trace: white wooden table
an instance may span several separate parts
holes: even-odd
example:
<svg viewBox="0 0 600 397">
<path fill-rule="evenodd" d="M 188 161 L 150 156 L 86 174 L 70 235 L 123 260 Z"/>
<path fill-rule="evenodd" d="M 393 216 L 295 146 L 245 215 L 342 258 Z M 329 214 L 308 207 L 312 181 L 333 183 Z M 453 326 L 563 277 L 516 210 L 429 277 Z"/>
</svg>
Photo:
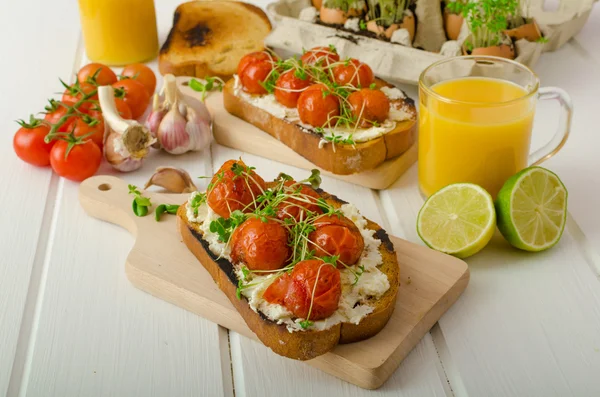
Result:
<svg viewBox="0 0 600 397">
<path fill-rule="evenodd" d="M 58 77 L 68 80 L 84 61 L 76 1 L 68 0 L 13 2 L 0 2 L 0 35 L 3 39 L 4 58 L 0 63 L 0 252 L 0 396 L 264 396 L 596 396 L 600 395 L 600 213 L 597 202 L 600 195 L 599 117 L 600 111 L 600 8 L 596 8 L 585 29 L 558 52 L 544 54 L 536 68 L 544 85 L 559 85 L 570 93 L 576 106 L 571 138 L 561 153 L 545 164 L 560 175 L 570 192 L 570 213 L 567 228 L 559 245 L 546 253 L 528 254 L 513 250 L 497 235 L 483 253 L 468 260 L 472 279 L 465 293 L 415 349 L 381 390 L 370 392 L 354 387 L 304 364 L 277 356 L 261 345 L 135 289 L 126 278 L 123 264 L 134 240 L 124 229 L 87 217 L 77 202 L 77 184 L 60 179 L 48 169 L 37 169 L 20 162 L 12 152 L 12 136 L 17 127 L 13 120 L 41 110 L 50 94 L 59 90 Z M 416 189 L 415 167 L 389 189 L 380 193 L 323 177 L 327 190 L 357 204 L 361 211 L 398 236 L 419 243 L 414 224 L 422 200 Z M 244 154 L 214 144 L 208 151 L 175 157 L 155 153 L 142 170 L 123 177 L 131 183 L 142 185 L 157 165 L 172 164 L 186 168 L 192 175 L 208 175 L 225 160 Z M 534 146 L 540 146 L 554 132 L 557 106 L 545 103 L 539 107 Z M 266 177 L 273 177 L 280 171 L 298 175 L 301 171 L 247 154 L 243 157 Z M 160 38 L 167 34 L 177 0 L 156 0 Z M 415 97 L 415 87 L 405 87 Z"/>
</svg>

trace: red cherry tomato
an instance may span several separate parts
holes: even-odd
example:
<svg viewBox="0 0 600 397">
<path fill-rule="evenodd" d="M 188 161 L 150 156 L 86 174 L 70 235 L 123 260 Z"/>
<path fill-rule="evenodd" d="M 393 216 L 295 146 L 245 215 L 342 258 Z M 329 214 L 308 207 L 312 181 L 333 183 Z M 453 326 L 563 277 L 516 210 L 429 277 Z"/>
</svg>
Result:
<svg viewBox="0 0 600 397">
<path fill-rule="evenodd" d="M 367 87 L 374 82 L 374 75 L 372 70 L 368 65 L 357 60 L 358 59 L 351 58 L 345 62 L 334 67 L 333 70 L 334 78 L 337 83 L 342 86 L 348 85 L 360 88 L 361 87 Z"/>
<path fill-rule="evenodd" d="M 250 212 L 256 208 L 252 204 L 256 198 L 264 192 L 266 185 L 263 179 L 253 171 L 246 171 L 239 175 L 233 170 L 234 166 L 248 170 L 243 161 L 229 160 L 223 164 L 219 170 L 211 180 L 211 187 L 208 192 L 207 197 L 207 203 L 212 210 L 220 216 L 228 219 L 232 211 L 239 210 Z"/>
<path fill-rule="evenodd" d="M 103 118 L 101 114 L 95 114 L 93 117 L 89 115 L 84 115 L 78 118 L 77 119 L 73 132 L 76 137 L 82 137 L 87 136 L 86 140 L 87 139 L 91 139 L 101 150 L 103 146 L 105 125 Z"/>
<path fill-rule="evenodd" d="M 115 73 L 107 66 L 99 63 L 91 63 L 82 67 L 79 71 L 77 77 L 78 81 L 88 83 L 95 84 L 99 86 L 110 85 L 117 82 L 117 77 Z"/>
<path fill-rule="evenodd" d="M 296 264 L 290 276 L 283 275 L 269 286 L 263 294 L 263 298 L 268 302 L 282 304 L 297 317 L 314 321 L 320 320 L 329 317 L 338 309 L 341 292 L 341 281 L 340 272 L 335 267 L 320 260 L 304 260 Z"/>
<path fill-rule="evenodd" d="M 298 99 L 300 95 L 311 83 L 308 77 L 302 79 L 296 76 L 296 70 L 290 70 L 280 75 L 276 82 L 275 90 L 274 94 L 277 101 L 283 105 L 290 108 L 295 108 L 297 105 Z"/>
<path fill-rule="evenodd" d="M 45 115 L 44 120 L 51 124 L 57 124 L 60 119 L 68 112 L 68 108 L 64 106 L 57 102 L 57 106 L 55 110 L 51 111 Z M 77 118 L 76 116 L 71 116 L 58 128 L 57 132 L 71 132 L 73 124 Z"/>
<path fill-rule="evenodd" d="M 96 144 L 91 140 L 87 140 L 82 143 L 75 144 L 68 152 L 69 144 L 67 141 L 59 140 L 54 145 L 50 153 L 50 162 L 54 171 L 59 175 L 65 178 L 75 181 L 81 181 L 95 174 L 99 167 L 102 157 L 102 153 Z"/>
<path fill-rule="evenodd" d="M 285 181 L 283 190 L 287 195 L 292 196 L 287 198 L 280 204 L 276 208 L 278 218 L 282 220 L 288 218 L 293 218 L 298 221 L 307 217 L 306 210 L 320 214 L 323 213 L 317 203 L 317 199 L 320 198 L 319 194 L 309 186 L 292 181 Z"/>
<path fill-rule="evenodd" d="M 143 84 L 147 91 L 150 96 L 154 94 L 156 86 L 156 77 L 154 73 L 147 65 L 139 64 L 132 64 L 125 67 L 122 72 L 121 75 L 131 79 L 133 79 Z"/>
<path fill-rule="evenodd" d="M 260 51 L 258 52 L 253 52 L 246 55 L 242 58 L 238 64 L 237 71 L 237 76 L 241 75 L 244 69 L 250 64 L 256 62 L 264 61 L 268 61 L 273 64 L 277 59 L 270 53 L 266 51 Z"/>
<path fill-rule="evenodd" d="M 83 82 L 79 82 L 65 89 L 62 98 L 62 102 L 70 106 L 72 106 L 76 103 L 80 101 L 84 95 L 88 95 L 93 91 L 97 90 L 97 87 L 91 84 Z M 91 101 L 99 99 L 97 93 L 87 99 L 91 100 L 83 102 L 77 109 L 83 112 L 88 110 L 92 107 L 93 103 Z"/>
<path fill-rule="evenodd" d="M 50 164 L 50 152 L 55 142 L 45 143 L 44 139 L 48 133 L 50 128 L 46 125 L 32 120 L 29 124 L 23 123 L 21 128 L 18 129 L 13 138 L 13 148 L 18 157 L 22 160 L 33 165 L 42 167 Z"/>
<path fill-rule="evenodd" d="M 364 240 L 358 228 L 352 221 L 345 217 L 334 215 L 330 216 L 326 215 L 315 220 L 314 225 L 316 230 L 309 234 L 309 238 L 315 251 L 315 255 L 319 257 L 332 256 L 339 256 L 338 263 L 338 267 L 341 268 L 355 264 L 359 260 L 364 248 Z"/>
<path fill-rule="evenodd" d="M 315 127 L 321 127 L 335 125 L 335 118 L 340 115 L 339 103 L 339 99 L 325 86 L 321 84 L 316 84 L 307 88 L 300 96 L 298 100 L 297 107 L 299 114 L 300 120 L 305 123 Z"/>
<path fill-rule="evenodd" d="M 367 127 L 377 123 L 381 123 L 388 119 L 390 103 L 388 98 L 382 91 L 373 89 L 363 88 L 364 89 L 354 92 L 347 98 L 352 110 L 353 114 L 356 118 L 359 127 Z"/>
<path fill-rule="evenodd" d="M 252 62 L 245 67 L 239 75 L 240 81 L 244 90 L 245 91 L 251 94 L 255 94 L 259 95 L 266 94 L 267 90 L 261 85 L 268 77 L 272 71 L 273 67 L 272 63 L 268 61 L 260 61 L 256 62 Z"/>
<path fill-rule="evenodd" d="M 328 47 L 316 47 L 304 53 L 300 59 L 304 65 L 315 65 L 328 66 L 335 62 L 339 62 L 340 58 L 336 51 Z"/>
<path fill-rule="evenodd" d="M 266 223 L 257 218 L 249 218 L 241 225 L 235 229 L 231 237 L 231 256 L 234 263 L 244 263 L 251 270 L 276 270 L 283 267 L 290 256 L 290 249 L 288 245 L 288 234 L 286 228 L 278 221 L 269 218 Z"/>
<path fill-rule="evenodd" d="M 124 100 L 132 112 L 132 118 L 137 119 L 144 114 L 150 102 L 150 96 L 145 86 L 141 83 L 132 79 L 125 79 L 112 84 L 115 89 L 115 96 Z"/>
</svg>

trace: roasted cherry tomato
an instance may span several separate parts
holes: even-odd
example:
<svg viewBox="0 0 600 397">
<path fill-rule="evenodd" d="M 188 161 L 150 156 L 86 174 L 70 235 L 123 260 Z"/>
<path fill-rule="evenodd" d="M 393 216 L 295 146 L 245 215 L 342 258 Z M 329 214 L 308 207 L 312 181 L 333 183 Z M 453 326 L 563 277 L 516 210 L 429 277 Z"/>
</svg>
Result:
<svg viewBox="0 0 600 397">
<path fill-rule="evenodd" d="M 51 111 L 45 115 L 44 120 L 51 124 L 55 124 L 68 112 L 68 108 L 64 106 L 59 103 L 57 103 L 55 110 Z M 58 128 L 57 132 L 71 132 L 73 125 L 77 118 L 76 116 L 71 116 Z"/>
<path fill-rule="evenodd" d="M 132 79 L 125 79 L 112 84 L 115 89 L 115 96 L 124 100 L 130 109 L 132 114 L 132 119 L 137 119 L 145 113 L 150 101 L 150 96 L 145 86 L 141 83 Z"/>
<path fill-rule="evenodd" d="M 30 123 L 21 122 L 22 127 L 18 129 L 13 138 L 13 148 L 18 157 L 22 160 L 30 164 L 37 166 L 46 166 L 50 164 L 50 152 L 53 146 L 54 142 L 47 143 L 43 140 L 48 133 L 50 128 L 42 123 L 38 120 L 32 118 Z"/>
<path fill-rule="evenodd" d="M 316 47 L 304 53 L 300 59 L 304 65 L 315 65 L 328 66 L 336 62 L 340 61 L 340 58 L 336 51 L 328 47 Z"/>
<path fill-rule="evenodd" d="M 306 210 L 320 214 L 323 212 L 318 205 L 317 200 L 320 196 L 316 191 L 309 186 L 292 181 L 285 181 L 283 189 L 284 193 L 292 197 L 286 198 L 282 203 L 278 205 L 276 209 L 278 218 L 282 220 L 288 218 L 293 218 L 298 221 L 301 219 L 306 219 L 305 209 Z"/>
<path fill-rule="evenodd" d="M 351 58 L 343 63 L 336 65 L 333 69 L 334 78 L 337 83 L 342 86 L 349 85 L 356 87 L 369 87 L 374 81 L 374 75 L 372 70 L 368 65 L 357 60 L 358 59 Z"/>
<path fill-rule="evenodd" d="M 117 77 L 115 73 L 107 66 L 99 63 L 90 63 L 81 68 L 78 73 L 77 77 L 80 82 L 95 84 L 99 86 L 110 85 L 117 82 Z"/>
<path fill-rule="evenodd" d="M 150 68 L 145 65 L 137 63 L 139 64 L 132 64 L 125 67 L 122 72 L 121 75 L 127 78 L 133 79 L 143 84 L 147 91 L 150 96 L 154 94 L 156 86 L 156 77 L 154 73 Z"/>
<path fill-rule="evenodd" d="M 296 70 L 290 70 L 280 75 L 276 82 L 274 95 L 277 101 L 288 108 L 295 108 L 297 105 L 298 99 L 300 95 L 311 83 L 307 75 L 304 80 L 296 76 Z"/>
<path fill-rule="evenodd" d="M 245 91 L 251 94 L 255 94 L 259 95 L 266 94 L 267 90 L 263 87 L 262 83 L 266 80 L 272 71 L 273 65 L 270 61 L 262 60 L 264 61 L 251 62 L 245 67 L 239 75 L 240 81 L 244 90 Z"/>
<path fill-rule="evenodd" d="M 332 256 L 339 256 L 337 266 L 341 268 L 355 264 L 359 260 L 364 248 L 364 240 L 357 226 L 350 220 L 344 216 L 330 215 L 326 215 L 316 219 L 314 223 L 316 230 L 309 234 L 309 238 L 315 251 L 315 255 L 319 257 Z"/>
<path fill-rule="evenodd" d="M 211 181 L 211 187 L 208 192 L 207 197 L 207 203 L 212 210 L 220 216 L 224 218 L 229 218 L 231 212 L 238 210 L 249 212 L 253 211 L 256 207 L 252 204 L 257 197 L 263 193 L 266 188 L 264 180 L 257 174 L 253 170 L 249 171 L 243 161 L 239 160 L 229 160 L 223 164 L 219 170 L 213 177 Z"/>
<path fill-rule="evenodd" d="M 276 280 L 264 291 L 263 298 L 268 302 L 282 304 L 297 317 L 309 320 L 316 321 L 329 317 L 338 309 L 341 292 L 341 279 L 339 270 L 332 265 L 319 260 L 314 259 L 302 261 L 296 264 L 290 276 L 285 274 Z"/>
<path fill-rule="evenodd" d="M 97 90 L 97 87 L 91 84 L 83 82 L 78 82 L 73 85 L 65 89 L 62 98 L 62 102 L 70 106 L 72 106 L 83 98 L 83 95 L 87 95 L 96 90 Z M 77 109 L 84 112 L 90 109 L 93 104 L 91 100 L 97 100 L 98 96 L 97 93 L 88 98 L 90 101 L 86 101 L 81 104 Z"/>
<path fill-rule="evenodd" d="M 356 118 L 359 127 L 368 127 L 374 124 L 383 122 L 388 118 L 390 103 L 388 98 L 381 90 L 364 88 L 354 92 L 347 98 L 351 106 L 353 114 Z"/>
<path fill-rule="evenodd" d="M 93 117 L 89 115 L 85 114 L 77 118 L 74 128 L 73 133 L 76 137 L 82 137 L 87 136 L 87 139 L 91 139 L 101 150 L 103 146 L 105 124 L 103 118 L 101 114 L 95 114 Z"/>
<path fill-rule="evenodd" d="M 286 229 L 279 221 L 272 219 L 268 219 L 266 223 L 257 218 L 251 217 L 235 229 L 231 237 L 231 256 L 234 263 L 244 263 L 251 270 L 276 270 L 284 267 L 290 255 L 290 249 L 288 245 L 288 234 Z"/>
<path fill-rule="evenodd" d="M 261 51 L 257 52 L 253 52 L 248 54 L 243 57 L 238 64 L 237 71 L 237 76 L 241 75 L 243 71 L 249 64 L 262 61 L 268 61 L 272 63 L 277 60 L 273 55 L 266 51 Z"/>
<path fill-rule="evenodd" d="M 335 118 L 339 116 L 340 112 L 339 103 L 339 99 L 325 86 L 321 84 L 316 84 L 309 87 L 302 92 L 298 100 L 297 107 L 299 114 L 300 120 L 305 123 L 315 127 L 321 127 L 335 125 Z"/>
<path fill-rule="evenodd" d="M 59 175 L 65 178 L 75 181 L 81 181 L 95 174 L 99 167 L 102 157 L 102 153 L 96 144 L 91 140 L 86 140 L 83 142 L 75 144 L 69 149 L 70 143 L 63 140 L 59 140 L 54 145 L 50 153 L 50 162 L 54 171 Z"/>
</svg>

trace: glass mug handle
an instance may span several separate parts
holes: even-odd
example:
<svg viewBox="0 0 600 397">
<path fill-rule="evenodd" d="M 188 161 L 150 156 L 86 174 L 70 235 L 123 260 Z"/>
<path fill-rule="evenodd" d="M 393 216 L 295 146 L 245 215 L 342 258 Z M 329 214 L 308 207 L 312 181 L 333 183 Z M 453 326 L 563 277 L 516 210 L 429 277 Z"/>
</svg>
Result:
<svg viewBox="0 0 600 397">
<path fill-rule="evenodd" d="M 559 124 L 558 129 L 552 139 L 542 147 L 529 155 L 529 166 L 538 165 L 555 155 L 565 144 L 569 135 L 570 131 L 573 109 L 571 98 L 564 90 L 556 87 L 541 87 L 538 92 L 538 100 L 554 99 L 558 101 L 561 107 L 561 113 L 559 119 Z"/>
</svg>

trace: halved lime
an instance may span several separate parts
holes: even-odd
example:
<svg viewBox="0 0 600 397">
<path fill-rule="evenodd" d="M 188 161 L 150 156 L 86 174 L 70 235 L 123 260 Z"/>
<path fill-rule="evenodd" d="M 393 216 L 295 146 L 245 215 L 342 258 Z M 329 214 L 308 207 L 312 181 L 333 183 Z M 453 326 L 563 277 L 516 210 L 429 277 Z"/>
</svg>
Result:
<svg viewBox="0 0 600 397">
<path fill-rule="evenodd" d="M 422 240 L 431 248 L 461 258 L 466 258 L 476 253 L 486 246 L 494 234 L 496 220 L 493 200 L 490 194 L 483 188 L 477 185 L 468 183 L 458 183 L 444 187 L 428 198 L 419 212 L 417 222 L 417 231 Z"/>
<path fill-rule="evenodd" d="M 555 245 L 561 238 L 566 223 L 568 191 L 557 175 L 544 168 L 535 166 L 523 170 L 510 178 L 501 189 L 495 203 L 497 213 L 499 230 L 509 243 L 518 248 L 528 251 L 542 251 Z"/>
</svg>

